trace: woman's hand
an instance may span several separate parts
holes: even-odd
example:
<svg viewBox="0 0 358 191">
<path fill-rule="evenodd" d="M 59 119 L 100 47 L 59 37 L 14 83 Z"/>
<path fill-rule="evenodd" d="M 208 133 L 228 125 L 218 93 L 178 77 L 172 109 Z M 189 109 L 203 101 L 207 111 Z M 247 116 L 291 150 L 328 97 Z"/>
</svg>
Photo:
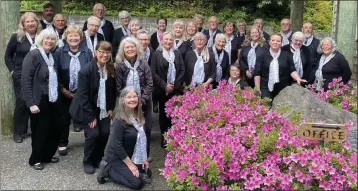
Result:
<svg viewBox="0 0 358 191">
<path fill-rule="evenodd" d="M 251 79 L 252 78 L 252 74 L 248 69 L 246 72 L 246 76 L 249 78 L 247 79 Z"/>
<path fill-rule="evenodd" d="M 167 97 L 170 93 L 172 93 L 174 89 L 174 86 L 170 84 L 169 83 L 166 87 L 166 93 Z"/>
<path fill-rule="evenodd" d="M 139 171 L 136 165 L 132 163 L 132 165 L 131 163 L 128 167 L 131 171 L 135 177 L 139 177 Z"/>
<path fill-rule="evenodd" d="M 144 170 L 148 170 L 150 167 L 150 163 L 148 161 L 144 161 L 142 165 L 142 167 Z"/>
<path fill-rule="evenodd" d="M 32 114 L 36 114 L 40 112 L 40 108 L 39 110 L 38 106 L 34 105 L 35 106 L 31 106 L 30 109 L 30 110 Z"/>
<path fill-rule="evenodd" d="M 307 84 L 307 81 L 303 79 L 297 79 L 296 82 L 297 80 L 297 84 L 303 86 Z"/>
<path fill-rule="evenodd" d="M 112 121 L 114 117 L 113 111 L 111 110 L 108 111 L 108 116 L 109 116 Z"/>
<path fill-rule="evenodd" d="M 74 96 L 71 92 L 64 88 L 62 90 L 63 95 L 67 98 L 69 99 L 73 99 L 74 97 Z"/>
<path fill-rule="evenodd" d="M 95 120 L 90 123 L 89 126 L 91 128 L 95 128 L 97 124 L 96 118 Z"/>
</svg>

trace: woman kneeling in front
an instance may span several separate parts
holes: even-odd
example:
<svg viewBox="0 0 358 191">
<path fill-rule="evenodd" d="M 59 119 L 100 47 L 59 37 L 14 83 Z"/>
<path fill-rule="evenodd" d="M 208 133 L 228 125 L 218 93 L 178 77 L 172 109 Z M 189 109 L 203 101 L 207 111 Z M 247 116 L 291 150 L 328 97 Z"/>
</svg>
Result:
<svg viewBox="0 0 358 191">
<path fill-rule="evenodd" d="M 110 137 L 105 150 L 105 155 L 101 163 L 99 172 L 97 178 L 98 183 L 104 184 L 107 177 L 115 183 L 120 184 L 132 189 L 141 189 L 145 180 L 147 182 L 149 177 L 151 176 L 151 173 L 147 159 L 146 135 L 143 127 L 145 122 L 142 110 L 139 94 L 135 88 L 131 86 L 128 86 L 121 91 L 118 108 L 119 114 L 118 112 L 113 123 L 113 132 L 111 132 Z M 147 173 L 150 176 L 146 176 Z"/>
</svg>

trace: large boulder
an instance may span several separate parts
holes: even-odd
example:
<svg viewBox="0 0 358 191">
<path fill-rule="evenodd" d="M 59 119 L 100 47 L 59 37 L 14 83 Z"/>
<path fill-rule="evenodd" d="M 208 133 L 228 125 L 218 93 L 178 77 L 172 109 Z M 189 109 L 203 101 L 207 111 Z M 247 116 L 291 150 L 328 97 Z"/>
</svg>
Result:
<svg viewBox="0 0 358 191">
<path fill-rule="evenodd" d="M 289 108 L 289 111 L 285 112 L 284 116 L 291 120 L 293 120 L 297 111 L 300 115 L 304 119 L 314 122 L 321 122 L 339 124 L 345 124 L 351 120 L 354 124 L 353 130 L 349 139 L 352 144 L 353 148 L 357 148 L 357 116 L 356 114 L 339 109 L 328 103 L 320 100 L 311 92 L 307 89 L 295 84 L 287 87 L 278 94 L 273 101 L 272 105 L 272 109 L 276 111 L 282 111 L 282 108 Z"/>
</svg>

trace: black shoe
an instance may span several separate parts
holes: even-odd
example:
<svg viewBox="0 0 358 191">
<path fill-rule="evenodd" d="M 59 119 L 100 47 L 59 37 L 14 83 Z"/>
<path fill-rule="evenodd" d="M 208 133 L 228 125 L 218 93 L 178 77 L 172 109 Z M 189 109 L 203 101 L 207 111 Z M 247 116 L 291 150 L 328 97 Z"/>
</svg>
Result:
<svg viewBox="0 0 358 191">
<path fill-rule="evenodd" d="M 33 168 L 36 170 L 43 170 L 44 169 L 44 165 L 41 163 L 35 163 L 37 164 L 33 165 Z"/>
<path fill-rule="evenodd" d="M 61 160 L 57 157 L 53 157 L 50 162 L 51 163 L 57 163 Z"/>
<path fill-rule="evenodd" d="M 105 176 L 105 167 L 107 166 L 108 162 L 102 160 L 100 163 L 99 171 L 97 175 L 97 181 L 99 184 L 103 184 L 107 181 L 104 179 L 108 177 Z"/>
<path fill-rule="evenodd" d="M 162 135 L 161 143 L 161 147 L 164 148 L 168 147 L 167 146 L 167 142 L 164 137 L 164 135 Z"/>
<path fill-rule="evenodd" d="M 153 112 L 156 113 L 158 113 L 158 109 L 159 111 L 158 106 L 156 103 L 153 108 Z"/>
<path fill-rule="evenodd" d="M 21 135 L 14 135 L 13 138 L 14 142 L 17 143 L 22 143 L 23 141 L 23 139 Z"/>
<path fill-rule="evenodd" d="M 68 153 L 67 148 L 63 150 L 58 150 L 58 154 L 61 156 L 66 156 Z"/>
<path fill-rule="evenodd" d="M 95 172 L 95 170 L 93 166 L 88 164 L 85 164 L 84 166 L 84 170 L 86 174 L 94 174 Z"/>
</svg>

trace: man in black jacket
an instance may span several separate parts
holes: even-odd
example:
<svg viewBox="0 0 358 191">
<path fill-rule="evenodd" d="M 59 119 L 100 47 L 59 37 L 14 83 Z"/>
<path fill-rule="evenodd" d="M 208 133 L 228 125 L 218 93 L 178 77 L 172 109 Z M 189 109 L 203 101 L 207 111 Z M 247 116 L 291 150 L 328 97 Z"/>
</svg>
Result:
<svg viewBox="0 0 358 191">
<path fill-rule="evenodd" d="M 312 64 L 313 68 L 317 68 L 316 67 L 319 61 L 319 56 L 317 50 L 318 47 L 320 42 L 319 39 L 315 38 L 313 35 L 313 24 L 309 23 L 304 23 L 302 28 L 302 32 L 304 33 L 306 37 L 306 41 L 304 42 L 304 46 L 306 46 L 309 48 L 310 52 L 310 56 L 312 59 Z"/>
<path fill-rule="evenodd" d="M 46 3 L 48 4 L 45 4 L 43 8 L 43 12 L 42 17 L 44 19 L 40 20 L 40 24 L 41 23 L 43 29 L 50 28 L 55 29 L 55 27 L 52 23 L 54 18 L 55 13 L 54 6 L 50 3 Z"/>
</svg>

